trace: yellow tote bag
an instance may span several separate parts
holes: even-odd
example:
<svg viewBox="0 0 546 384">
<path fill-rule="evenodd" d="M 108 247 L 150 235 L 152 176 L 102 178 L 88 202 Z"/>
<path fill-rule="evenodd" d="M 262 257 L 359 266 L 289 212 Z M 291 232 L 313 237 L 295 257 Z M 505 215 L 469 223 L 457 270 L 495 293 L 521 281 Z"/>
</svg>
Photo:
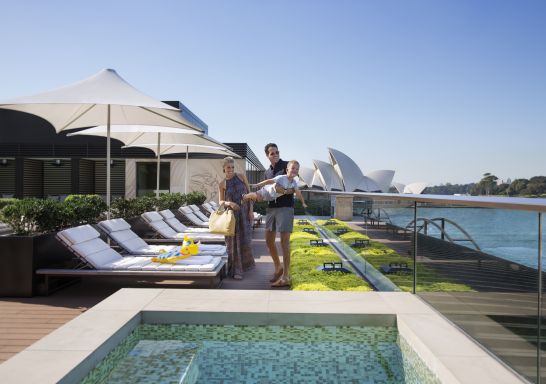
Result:
<svg viewBox="0 0 546 384">
<path fill-rule="evenodd" d="M 211 233 L 220 234 L 227 236 L 234 236 L 235 234 L 236 219 L 234 213 L 231 209 L 220 206 L 217 211 L 212 213 L 209 218 L 209 229 Z"/>
</svg>

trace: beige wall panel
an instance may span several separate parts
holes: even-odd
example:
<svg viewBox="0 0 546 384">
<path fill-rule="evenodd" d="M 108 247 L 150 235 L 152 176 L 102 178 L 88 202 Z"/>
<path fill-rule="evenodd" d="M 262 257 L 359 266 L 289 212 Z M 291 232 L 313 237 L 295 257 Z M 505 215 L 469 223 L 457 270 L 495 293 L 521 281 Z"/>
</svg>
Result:
<svg viewBox="0 0 546 384">
<path fill-rule="evenodd" d="M 187 192 L 197 191 L 201 191 L 205 193 L 208 200 L 213 200 L 218 201 L 218 185 L 223 180 L 224 176 L 222 168 L 222 159 L 188 159 L 188 188 Z M 161 160 L 170 162 L 170 191 L 173 193 L 177 192 L 184 193 L 184 189 L 186 168 L 186 159 L 172 159 L 170 160 Z M 148 159 L 126 159 L 126 184 L 125 188 L 126 194 L 126 198 L 134 198 L 136 195 L 136 162 L 155 161 Z M 241 159 L 235 159 L 235 164 L 236 172 L 245 174 L 245 160 Z"/>
<path fill-rule="evenodd" d="M 126 159 L 125 164 L 125 171 L 126 175 L 125 180 L 125 198 L 127 199 L 136 197 L 136 159 Z"/>
</svg>

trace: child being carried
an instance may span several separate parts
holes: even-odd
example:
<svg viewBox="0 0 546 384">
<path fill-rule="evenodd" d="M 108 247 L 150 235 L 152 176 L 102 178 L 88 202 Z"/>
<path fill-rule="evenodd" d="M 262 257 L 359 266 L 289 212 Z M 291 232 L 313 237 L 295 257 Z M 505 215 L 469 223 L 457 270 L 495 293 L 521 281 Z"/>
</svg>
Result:
<svg viewBox="0 0 546 384">
<path fill-rule="evenodd" d="M 290 160 L 287 165 L 287 174 L 274 177 L 274 178 L 265 180 L 252 186 L 258 187 L 262 188 L 257 191 L 243 195 L 243 200 L 264 201 L 273 201 L 278 197 L 288 193 L 294 193 L 302 203 L 303 207 L 306 208 L 307 206 L 299 189 L 298 189 L 296 177 L 299 171 L 299 162 L 295 160 Z M 291 189 L 294 191 L 289 191 Z"/>
</svg>

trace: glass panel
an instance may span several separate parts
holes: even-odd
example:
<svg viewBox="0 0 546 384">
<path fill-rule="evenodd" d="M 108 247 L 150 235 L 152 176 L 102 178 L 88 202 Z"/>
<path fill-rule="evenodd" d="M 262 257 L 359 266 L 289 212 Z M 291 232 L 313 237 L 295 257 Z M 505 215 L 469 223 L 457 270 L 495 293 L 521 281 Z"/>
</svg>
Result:
<svg viewBox="0 0 546 384">
<path fill-rule="evenodd" d="M 537 213 L 521 211 L 421 204 L 417 207 L 417 268 L 416 293 L 503 361 L 529 380 L 537 382 L 537 340 L 538 226 Z M 389 223 L 385 228 L 391 227 L 402 233 L 413 228 L 413 208 L 393 207 L 384 207 L 385 214 L 380 220 Z M 390 245 L 401 255 L 412 255 L 413 250 L 412 235 L 395 241 Z M 411 274 L 400 271 L 401 276 L 406 274 L 406 284 L 412 283 Z M 410 261 L 407 268 L 414 269 Z"/>
<path fill-rule="evenodd" d="M 154 162 L 137 162 L 137 196 L 142 196 L 148 194 L 155 194 L 157 183 L 157 164 Z M 160 193 L 170 192 L 170 162 L 160 162 Z"/>
<path fill-rule="evenodd" d="M 364 234 L 374 241 L 381 244 L 377 247 L 382 251 L 367 253 L 366 260 L 373 265 L 375 269 L 381 273 L 401 290 L 407 292 L 413 292 L 412 228 L 406 230 L 406 226 L 413 218 L 413 202 L 386 199 L 369 201 L 364 200 L 357 203 L 356 211 L 360 211 L 362 215 Z M 391 212 L 397 213 L 391 217 Z"/>
</svg>

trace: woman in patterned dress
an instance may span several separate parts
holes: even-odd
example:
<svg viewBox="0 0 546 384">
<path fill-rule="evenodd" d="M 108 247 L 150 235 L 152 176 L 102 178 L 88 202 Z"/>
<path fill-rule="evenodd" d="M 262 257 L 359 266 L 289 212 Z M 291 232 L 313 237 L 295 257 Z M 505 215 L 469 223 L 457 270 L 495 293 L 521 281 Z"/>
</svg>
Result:
<svg viewBox="0 0 546 384">
<path fill-rule="evenodd" d="M 250 191 L 249 185 L 246 176 L 235 172 L 235 163 L 233 157 L 226 157 L 223 161 L 223 171 L 225 174 L 225 179 L 219 184 L 219 204 L 230 208 L 234 211 L 236 219 L 236 227 L 234 236 L 226 236 L 226 243 L 228 254 L 228 275 L 238 280 L 243 279 L 243 272 L 254 267 L 255 263 L 251 248 L 253 215 L 252 202 L 242 201 L 242 196 Z"/>
</svg>

